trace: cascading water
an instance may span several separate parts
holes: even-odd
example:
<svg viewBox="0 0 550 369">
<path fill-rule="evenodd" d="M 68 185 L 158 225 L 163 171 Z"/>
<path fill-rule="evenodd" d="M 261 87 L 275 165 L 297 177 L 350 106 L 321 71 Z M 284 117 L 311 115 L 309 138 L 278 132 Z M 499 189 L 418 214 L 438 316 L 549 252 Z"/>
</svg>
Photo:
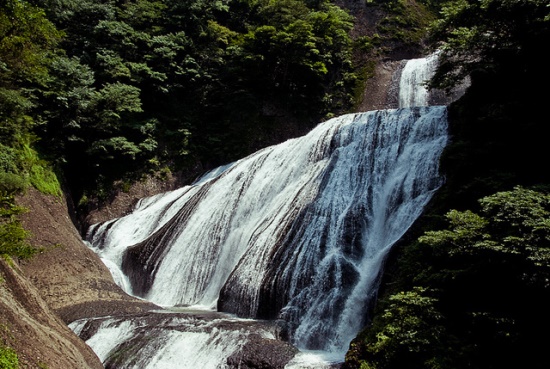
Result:
<svg viewBox="0 0 550 369">
<path fill-rule="evenodd" d="M 411 226 L 442 181 L 438 173 L 439 157 L 447 142 L 446 106 L 426 106 L 426 94 L 417 94 L 415 90 L 402 87 L 404 108 L 345 115 L 320 124 L 306 136 L 272 146 L 208 175 L 193 185 L 142 200 L 130 215 L 90 227 L 87 239 L 90 245 L 110 267 L 120 285 L 129 293 L 163 306 L 183 306 L 222 311 L 239 317 L 278 320 L 288 340 L 302 351 L 316 350 L 341 362 L 350 342 L 362 327 L 368 304 L 374 296 L 383 261 L 390 248 Z M 414 60 L 410 71 L 406 67 L 401 76 L 418 85 L 410 76 L 430 64 Z M 107 359 L 110 355 L 94 345 L 93 337 L 86 342 Z M 118 331 L 113 347 L 129 338 Z M 222 357 L 217 363 L 200 367 L 229 367 Z M 225 356 L 243 344 L 226 344 Z M 140 361 L 139 368 L 154 368 L 150 362 Z M 205 364 L 213 356 L 203 352 Z M 81 321 L 71 326 L 76 330 Z"/>
<path fill-rule="evenodd" d="M 425 58 L 415 59 L 407 61 L 401 72 L 399 83 L 399 107 L 402 108 L 420 106 L 428 106 L 429 102 L 430 92 L 425 84 L 431 77 L 438 63 L 438 53 L 435 53 Z"/>
</svg>

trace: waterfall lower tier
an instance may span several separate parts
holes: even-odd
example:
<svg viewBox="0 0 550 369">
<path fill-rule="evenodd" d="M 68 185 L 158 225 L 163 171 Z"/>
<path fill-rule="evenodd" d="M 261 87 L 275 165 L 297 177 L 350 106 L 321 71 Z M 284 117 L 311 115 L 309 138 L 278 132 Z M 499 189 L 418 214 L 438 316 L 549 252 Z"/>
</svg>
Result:
<svg viewBox="0 0 550 369">
<path fill-rule="evenodd" d="M 439 157 L 447 142 L 446 106 L 397 109 L 345 115 L 322 123 L 307 135 L 257 152 L 190 186 L 142 200 L 130 215 L 90 227 L 87 239 L 93 249 L 114 269 L 119 268 L 117 280 L 130 293 L 163 306 L 192 306 L 222 311 L 246 318 L 277 319 L 284 324 L 282 334 L 301 350 L 318 350 L 335 353 L 342 359 L 349 344 L 363 325 L 367 306 L 375 295 L 381 267 L 387 252 L 415 221 L 442 181 L 438 172 Z"/>
<path fill-rule="evenodd" d="M 289 344 L 277 339 L 278 327 L 275 323 L 239 320 L 225 314 L 178 311 L 146 313 L 129 317 L 107 317 L 73 322 L 70 326 L 74 332 L 86 339 L 88 344 L 94 349 L 106 368 L 164 369 L 185 368 L 215 369 L 221 368 L 270 367 L 283 368 L 296 354 L 297 350 Z"/>
</svg>

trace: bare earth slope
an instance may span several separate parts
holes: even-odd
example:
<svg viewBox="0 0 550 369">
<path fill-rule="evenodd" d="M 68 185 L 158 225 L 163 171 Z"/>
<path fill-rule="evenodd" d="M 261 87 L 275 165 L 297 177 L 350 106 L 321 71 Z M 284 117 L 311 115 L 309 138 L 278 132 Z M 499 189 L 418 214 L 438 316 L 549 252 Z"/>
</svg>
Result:
<svg viewBox="0 0 550 369">
<path fill-rule="evenodd" d="M 81 369 L 98 369 L 103 367 L 100 361 L 92 350 L 71 331 L 59 317 L 54 314 L 41 297 L 38 291 L 16 265 L 9 265 L 4 259 L 0 258 L 0 342 L 4 345 L 13 348 L 18 354 L 20 368 Z"/>
<path fill-rule="evenodd" d="M 25 195 L 17 197 L 17 204 L 30 210 L 22 217 L 24 227 L 32 233 L 31 241 L 32 245 L 44 247 L 44 251 L 28 261 L 14 261 L 9 263 L 0 258 L 0 345 L 9 346 L 18 353 L 21 368 L 79 369 L 104 367 L 90 348 L 67 327 L 67 323 L 80 318 L 102 316 L 118 313 L 135 313 L 149 310 L 157 306 L 127 295 L 115 284 L 108 270 L 97 256 L 86 247 L 70 219 L 66 203 L 63 199 L 44 195 L 34 189 L 28 189 Z"/>
<path fill-rule="evenodd" d="M 33 189 L 29 189 L 26 195 L 18 199 L 18 204 L 30 210 L 23 217 L 23 226 L 32 232 L 31 243 L 35 245 L 44 247 L 45 251 L 30 260 L 22 263 L 21 267 L 37 288 L 48 305 L 67 323 L 80 318 L 108 315 L 114 312 L 137 312 L 147 310 L 156 306 L 127 295 L 115 284 L 109 271 L 94 252 L 85 246 L 78 231 L 69 218 L 66 203 L 62 199 L 44 195 Z"/>
</svg>

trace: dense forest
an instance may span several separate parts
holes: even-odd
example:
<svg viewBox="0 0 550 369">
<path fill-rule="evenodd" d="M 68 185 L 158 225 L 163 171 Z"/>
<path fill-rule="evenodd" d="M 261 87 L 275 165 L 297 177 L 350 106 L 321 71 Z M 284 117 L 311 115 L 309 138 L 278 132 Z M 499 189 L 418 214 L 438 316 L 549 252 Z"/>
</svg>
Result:
<svg viewBox="0 0 550 369">
<path fill-rule="evenodd" d="M 546 339 L 540 337 L 550 326 L 548 298 L 550 274 L 550 176 L 544 165 L 550 154 L 546 140 L 548 128 L 543 108 L 548 96 L 543 89 L 549 79 L 544 50 L 550 39 L 550 8 L 547 0 L 408 0 L 331 1 L 325 0 L 1 0 L 0 23 L 0 254 L 26 259 L 38 251 L 26 242 L 27 234 L 17 219 L 22 210 L 12 199 L 30 185 L 55 197 L 64 192 L 76 203 L 78 212 L 86 212 L 92 202 L 105 200 L 111 191 L 123 189 L 147 175 L 161 178 L 171 173 L 196 173 L 236 160 L 265 146 L 308 131 L 321 120 L 354 110 L 377 61 L 407 52 L 412 55 L 441 49 L 441 65 L 429 85 L 448 90 L 469 76 L 472 85 L 464 97 L 450 107 L 451 142 L 441 162 L 447 180 L 419 222 L 394 249 L 381 282 L 380 297 L 365 331 L 352 343 L 345 368 L 461 368 L 544 367 Z M 378 14 L 375 26 L 361 28 L 362 20 L 354 10 L 358 3 Z M 0 341 L 0 360 L 14 360 L 14 353 Z"/>
<path fill-rule="evenodd" d="M 279 128 L 274 126 L 281 115 L 299 125 L 294 130 L 302 132 L 328 114 L 349 110 L 355 80 L 351 58 L 352 42 L 349 35 L 353 20 L 345 11 L 327 1 L 129 1 L 45 1 L 7 1 L 2 16 L 2 119 L 6 122 L 2 142 L 6 148 L 31 144 L 62 178 L 77 201 L 85 199 L 86 195 L 102 196 L 116 180 L 132 180 L 149 171 L 175 170 L 198 164 L 207 168 L 237 159 L 265 145 Z M 7 158 L 1 163 L 5 172 L 16 172 L 6 164 L 17 162 Z M 19 159 L 19 167 L 33 165 Z"/>
</svg>

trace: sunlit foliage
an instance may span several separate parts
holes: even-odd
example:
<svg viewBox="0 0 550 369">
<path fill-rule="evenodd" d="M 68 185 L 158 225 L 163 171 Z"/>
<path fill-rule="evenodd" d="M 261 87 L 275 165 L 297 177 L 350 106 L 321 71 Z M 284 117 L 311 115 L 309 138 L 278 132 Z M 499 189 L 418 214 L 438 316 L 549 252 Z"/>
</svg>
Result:
<svg viewBox="0 0 550 369">
<path fill-rule="evenodd" d="M 546 313 L 550 307 L 545 298 L 550 289 L 550 195 L 518 186 L 512 190 L 500 192 L 480 199 L 480 212 L 453 210 L 447 213 L 448 227 L 442 230 L 426 232 L 406 253 L 403 275 L 407 280 L 401 280 L 402 286 L 409 285 L 411 289 L 391 295 L 379 308 L 384 310 L 375 319 L 373 325 L 355 345 L 349 356 L 350 368 L 363 363 L 369 368 L 491 368 L 523 366 L 542 369 L 545 353 L 543 340 L 538 339 L 536 332 L 548 329 L 550 322 Z"/>
</svg>

